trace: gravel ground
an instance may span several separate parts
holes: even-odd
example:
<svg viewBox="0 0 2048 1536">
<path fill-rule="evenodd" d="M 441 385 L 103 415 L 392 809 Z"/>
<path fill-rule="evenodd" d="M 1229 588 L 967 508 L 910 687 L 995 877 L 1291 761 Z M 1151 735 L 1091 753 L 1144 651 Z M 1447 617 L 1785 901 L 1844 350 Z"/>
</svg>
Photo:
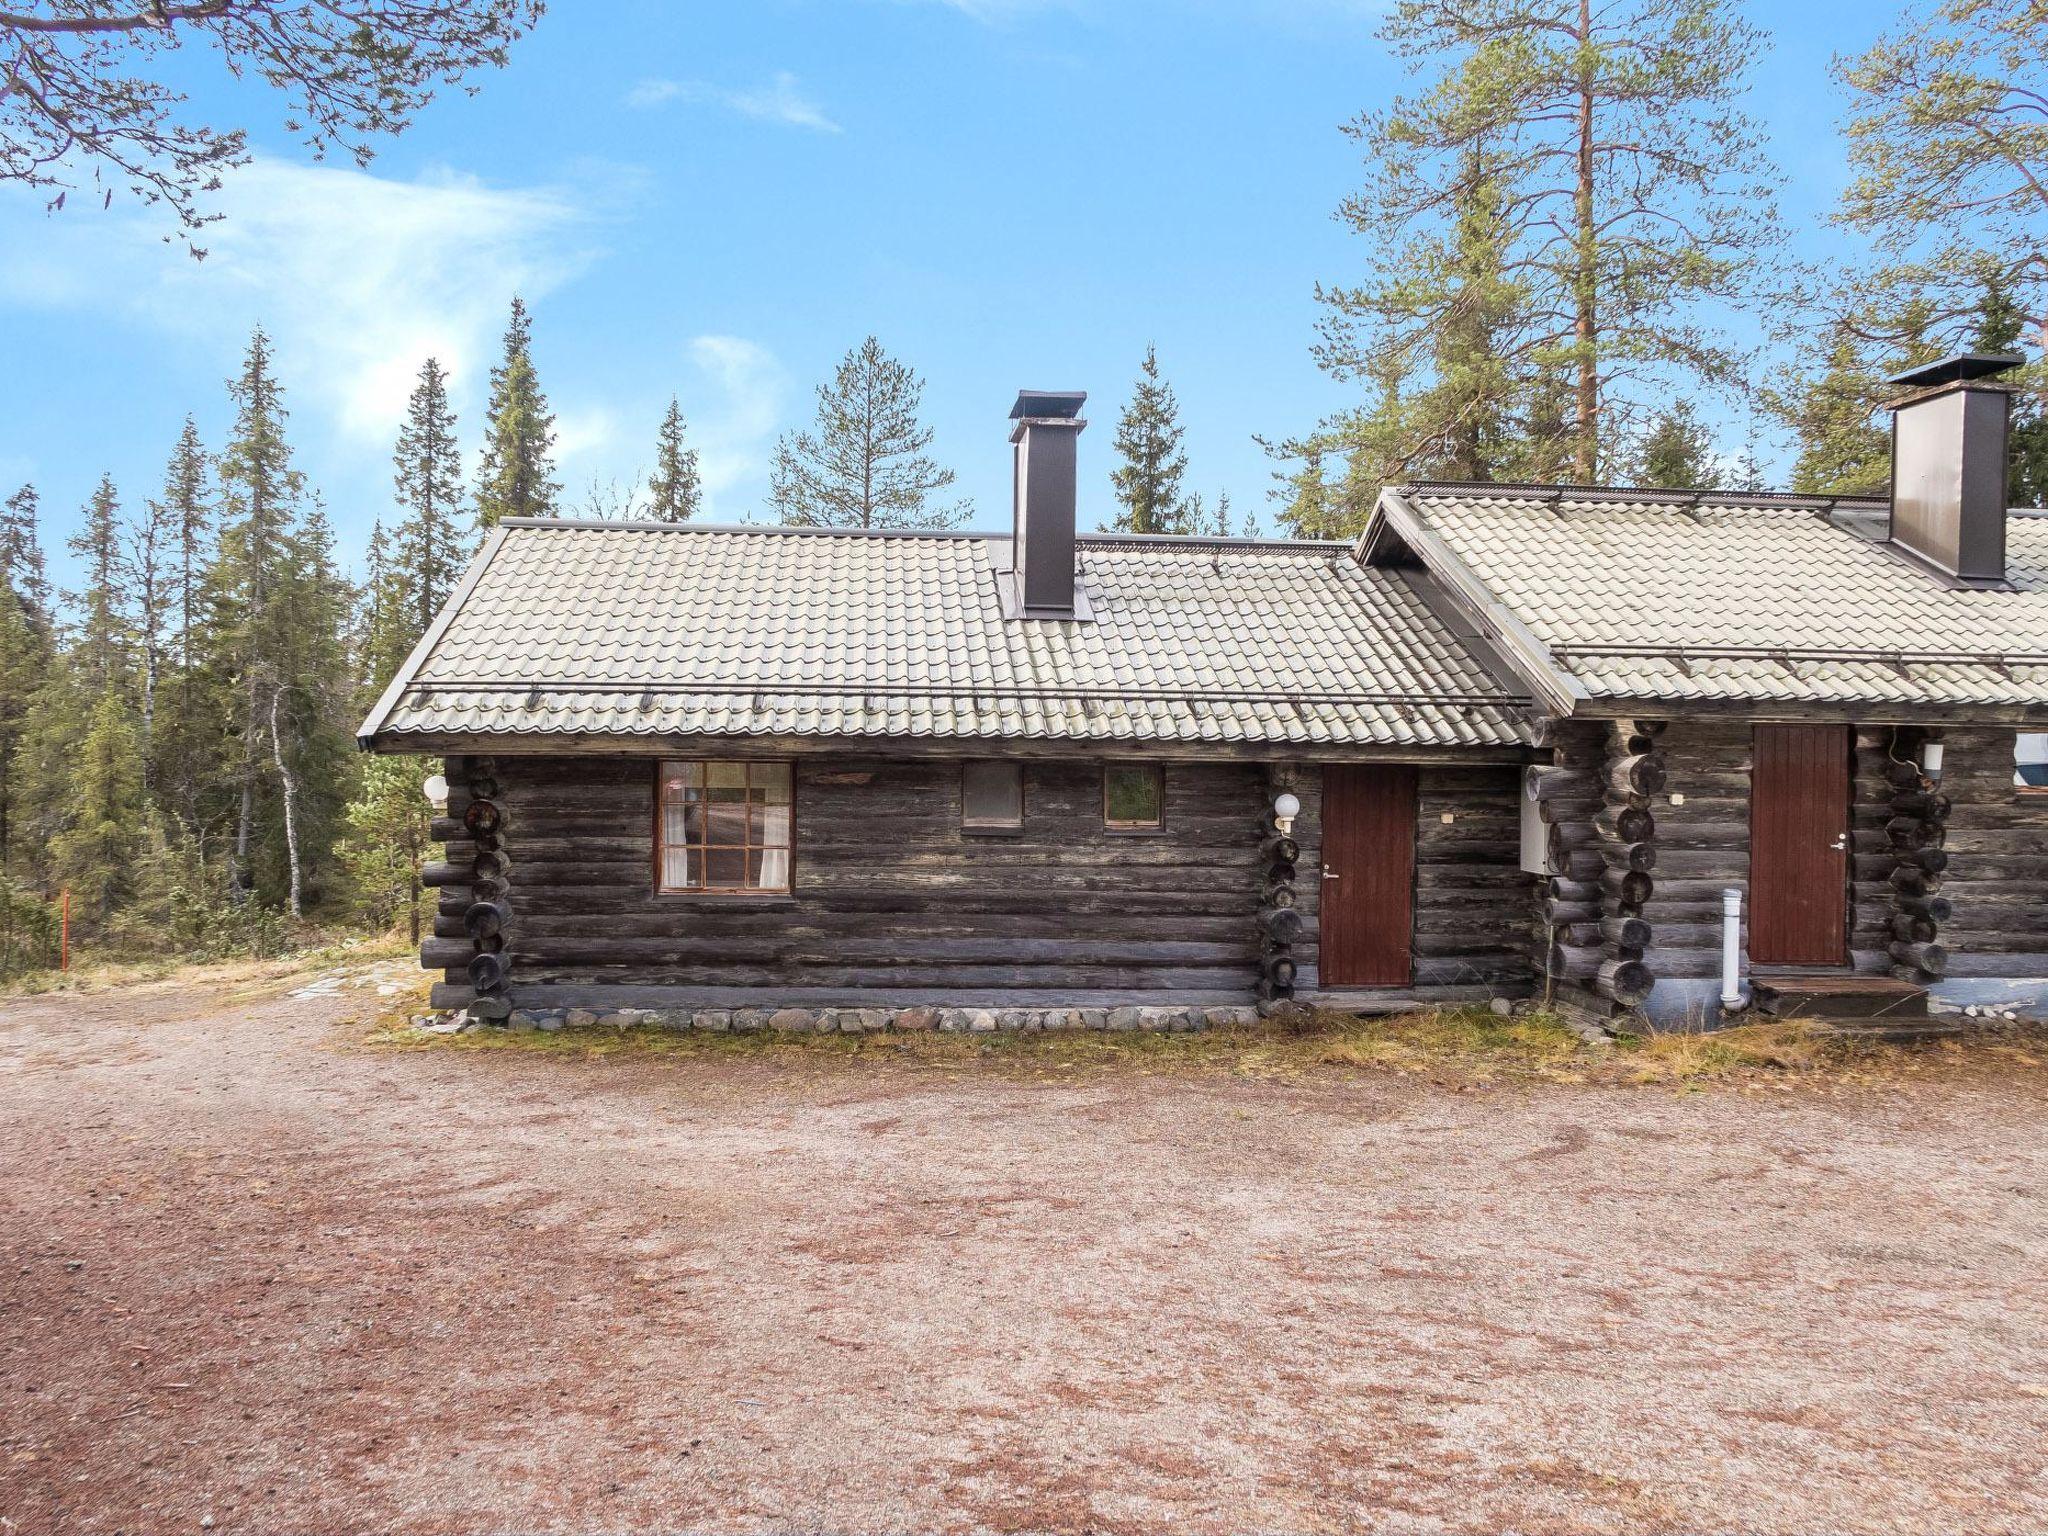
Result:
<svg viewBox="0 0 2048 1536">
<path fill-rule="evenodd" d="M 2040 1531 L 2048 1528 L 2047 1070 L 2008 1050 L 1997 1063 L 1791 1091 L 1442 1084 L 1347 1068 L 1289 1081 L 1124 1067 L 1040 1075 L 1028 1065 L 835 1057 L 371 1049 L 362 991 L 255 1001 L 200 987 L 0 1003 L 0 1533 L 407 1531 Z"/>
</svg>

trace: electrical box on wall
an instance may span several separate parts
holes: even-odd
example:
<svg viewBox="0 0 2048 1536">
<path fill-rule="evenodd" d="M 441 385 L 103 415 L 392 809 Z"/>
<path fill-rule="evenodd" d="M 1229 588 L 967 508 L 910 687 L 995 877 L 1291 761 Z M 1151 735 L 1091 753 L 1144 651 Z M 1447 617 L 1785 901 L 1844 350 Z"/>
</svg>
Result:
<svg viewBox="0 0 2048 1536">
<path fill-rule="evenodd" d="M 1548 827 L 1542 818 L 1536 788 L 1539 772 L 1537 767 L 1531 766 L 1524 769 L 1523 793 L 1521 799 L 1520 846 L 1520 867 L 1525 873 L 1548 876 L 1555 873 L 1549 858 Z"/>
</svg>

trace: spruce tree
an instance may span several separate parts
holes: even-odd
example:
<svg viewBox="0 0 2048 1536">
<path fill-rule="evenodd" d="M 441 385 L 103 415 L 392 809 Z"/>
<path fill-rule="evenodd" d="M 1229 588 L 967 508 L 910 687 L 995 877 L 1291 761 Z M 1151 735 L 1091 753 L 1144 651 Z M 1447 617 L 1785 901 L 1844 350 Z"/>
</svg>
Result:
<svg viewBox="0 0 2048 1536">
<path fill-rule="evenodd" d="M 972 513 L 968 502 L 938 504 L 932 499 L 954 483 L 955 475 L 926 455 L 934 434 L 918 420 L 923 381 L 905 364 L 889 356 L 872 334 L 844 357 L 831 384 L 818 386 L 816 420 L 811 430 L 785 434 L 777 444 L 771 479 L 771 500 L 783 522 L 798 526 L 952 528 Z"/>
<path fill-rule="evenodd" d="M 304 493 L 304 478 L 294 465 L 285 433 L 288 416 L 272 366 L 268 338 L 259 326 L 252 336 L 242 369 L 228 387 L 236 405 L 235 430 L 219 466 L 222 515 L 218 552 L 208 576 L 210 664 L 222 684 L 234 694 L 235 755 L 231 885 L 239 898 L 255 889 L 259 849 L 261 799 L 273 778 L 265 747 L 270 705 L 285 672 L 297 616 L 289 609 L 287 585 L 293 574 L 293 529 Z"/>
<path fill-rule="evenodd" d="M 538 382 L 530 351 L 531 318 L 520 297 L 513 297 L 501 360 L 492 371 L 475 506 L 477 526 L 488 530 L 505 517 L 549 516 L 555 512 L 561 488 L 554 478 L 554 418 Z"/>
<path fill-rule="evenodd" d="M 396 499 L 402 515 L 396 530 L 399 569 L 410 594 L 412 640 L 423 634 L 451 593 L 463 562 L 456 522 L 462 496 L 461 463 L 456 417 L 448 401 L 446 378 L 437 360 L 431 357 L 423 364 L 397 439 L 394 457 Z"/>
<path fill-rule="evenodd" d="M 20 762 L 27 718 L 48 677 L 52 659 L 52 635 L 47 613 L 40 612 L 23 593 L 22 585 L 33 581 L 44 565 L 35 535 L 31 492 L 30 511 L 26 525 L 4 524 L 6 567 L 0 574 L 0 883 L 13 871 L 13 829 L 20 797 Z"/>
<path fill-rule="evenodd" d="M 1178 419 L 1178 405 L 1172 386 L 1161 379 L 1154 346 L 1148 345 L 1132 395 L 1120 417 L 1114 442 L 1120 461 L 1111 476 L 1115 498 L 1121 509 L 1112 524 L 1114 531 L 1135 534 L 1174 534 L 1192 531 L 1182 499 L 1181 484 L 1187 461 L 1181 446 L 1184 430 Z"/>
<path fill-rule="evenodd" d="M 72 892 L 74 913 L 90 927 L 105 930 L 120 902 L 132 891 L 147 822 L 141 751 L 129 704 L 113 686 L 101 690 L 91 708 L 68 775 L 69 793 L 59 829 L 51 841 L 52 879 Z"/>
<path fill-rule="evenodd" d="M 1636 485 L 1648 488 L 1689 490 L 1721 488 L 1721 475 L 1712 436 L 1689 401 L 1680 400 L 1662 412 L 1640 442 L 1631 477 Z"/>
<path fill-rule="evenodd" d="M 67 547 L 79 559 L 85 580 L 81 589 L 64 594 L 80 615 L 72 648 L 84 690 L 91 698 L 128 687 L 128 668 L 135 638 L 129 607 L 132 595 L 123 560 L 121 515 L 118 495 L 111 476 L 104 475 L 83 510 L 81 528 L 67 542 Z"/>
<path fill-rule="evenodd" d="M 0 577 L 15 593 L 31 620 L 48 633 L 53 630 L 54 616 L 45 559 L 40 543 L 38 494 L 33 484 L 24 484 L 0 508 Z"/>
<path fill-rule="evenodd" d="M 677 399 L 673 397 L 658 432 L 655 468 L 648 485 L 649 517 L 656 521 L 674 523 L 691 520 L 697 513 L 702 502 L 698 452 L 685 446 L 685 422 Z"/>
<path fill-rule="evenodd" d="M 1784 411 L 1798 436 L 1799 450 L 1792 473 L 1791 488 L 1797 493 L 1813 495 L 1873 495 L 1885 493 L 1890 481 L 1890 444 L 1888 434 L 1876 419 L 1880 386 L 1875 372 L 1866 362 L 1859 340 L 1844 326 L 1837 329 L 1824 369 L 1807 381 Z"/>
<path fill-rule="evenodd" d="M 148 498 L 123 528 L 119 562 L 129 608 L 129 627 L 134 653 L 144 788 L 152 789 L 157 705 L 173 635 L 177 559 L 174 512 L 165 502 Z"/>
<path fill-rule="evenodd" d="M 215 510 L 207 457 L 194 420 L 188 414 L 168 459 L 162 492 L 150 509 L 166 540 L 164 620 L 170 632 L 166 644 L 174 706 L 154 719 L 149 779 L 154 797 L 188 837 L 197 829 L 203 784 L 218 756 L 220 720 L 200 694 L 198 649 L 206 622 L 204 580 L 215 537 Z"/>
</svg>

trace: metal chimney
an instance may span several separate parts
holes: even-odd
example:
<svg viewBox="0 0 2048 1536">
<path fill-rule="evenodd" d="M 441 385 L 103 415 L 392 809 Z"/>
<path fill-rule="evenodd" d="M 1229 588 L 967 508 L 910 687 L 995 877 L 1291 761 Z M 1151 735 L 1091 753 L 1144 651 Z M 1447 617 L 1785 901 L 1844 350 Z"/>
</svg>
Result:
<svg viewBox="0 0 2048 1536">
<path fill-rule="evenodd" d="M 1020 391 L 1011 413 L 1014 463 L 1013 592 L 1005 610 L 1010 617 L 1064 619 L 1086 617 L 1076 611 L 1075 552 L 1077 485 L 1077 437 L 1086 424 L 1079 416 L 1086 392 Z"/>
<path fill-rule="evenodd" d="M 1945 575 L 1967 582 L 1997 582 L 2005 580 L 2005 528 L 2008 494 L 2008 436 L 2011 396 L 2007 386 L 1988 381 L 2025 361 L 2020 355 L 1963 353 L 1898 374 L 1886 382 L 1910 392 L 1894 402 L 1890 539 L 1894 546 Z"/>
</svg>

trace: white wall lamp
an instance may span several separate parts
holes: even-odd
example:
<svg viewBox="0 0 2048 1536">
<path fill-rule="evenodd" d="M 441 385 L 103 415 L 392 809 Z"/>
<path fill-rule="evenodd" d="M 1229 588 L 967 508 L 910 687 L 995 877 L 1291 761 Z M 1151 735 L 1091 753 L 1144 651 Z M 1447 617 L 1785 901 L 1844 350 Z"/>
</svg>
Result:
<svg viewBox="0 0 2048 1536">
<path fill-rule="evenodd" d="M 444 775 L 436 774 L 425 779 L 422 785 L 423 794 L 433 808 L 439 811 L 445 810 L 448 796 L 448 784 Z"/>
<path fill-rule="evenodd" d="M 1292 792 L 1283 792 L 1275 798 L 1272 808 L 1276 830 L 1280 836 L 1291 836 L 1294 819 L 1301 813 L 1301 802 Z"/>
<path fill-rule="evenodd" d="M 1920 753 L 1920 763 L 1923 774 L 1931 780 L 1937 780 L 1941 777 L 1944 755 L 1944 745 L 1941 741 L 1931 740 L 1923 743 Z"/>
</svg>

